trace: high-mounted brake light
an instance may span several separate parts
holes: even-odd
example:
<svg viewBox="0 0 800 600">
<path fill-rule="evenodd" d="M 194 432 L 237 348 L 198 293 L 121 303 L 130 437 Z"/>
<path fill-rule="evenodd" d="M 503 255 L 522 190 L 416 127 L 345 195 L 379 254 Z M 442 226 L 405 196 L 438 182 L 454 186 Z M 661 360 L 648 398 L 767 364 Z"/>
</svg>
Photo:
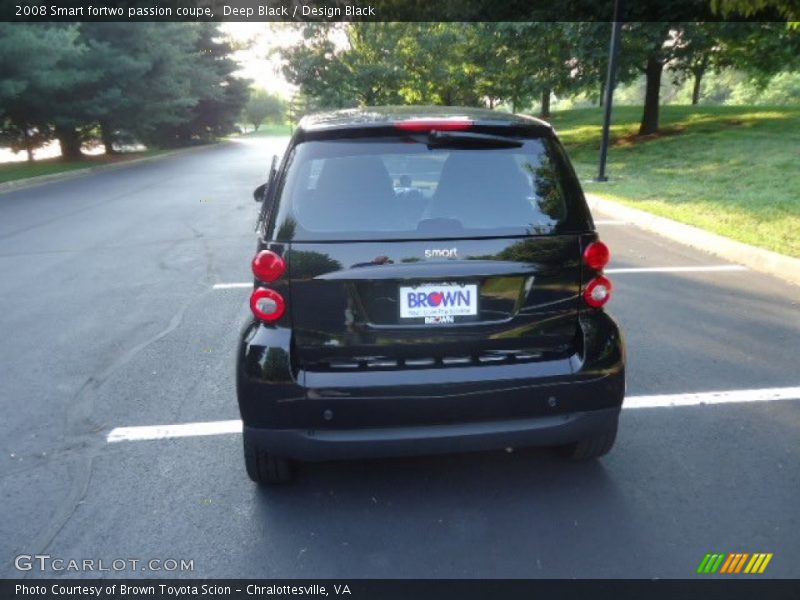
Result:
<svg viewBox="0 0 800 600">
<path fill-rule="evenodd" d="M 464 118 L 445 118 L 443 119 L 408 119 L 399 121 L 395 123 L 395 127 L 400 130 L 413 132 L 444 131 L 462 131 L 471 128 L 473 124 L 472 120 Z"/>
<path fill-rule="evenodd" d="M 606 304 L 611 297 L 612 287 L 611 281 L 602 275 L 595 278 L 588 283 L 583 294 L 585 302 L 590 306 L 594 308 L 599 308 Z"/>
<path fill-rule="evenodd" d="M 254 276 L 259 280 L 265 282 L 272 282 L 278 280 L 284 273 L 286 269 L 286 262 L 281 256 L 274 252 L 265 250 L 258 253 L 254 258 L 251 265 Z"/>
<path fill-rule="evenodd" d="M 277 292 L 273 290 L 265 288 L 258 288 L 253 291 L 250 300 L 250 306 L 253 313 L 257 318 L 264 321 L 271 322 L 278 320 L 284 314 L 286 306 L 284 298 Z"/>
<path fill-rule="evenodd" d="M 584 251 L 583 256 L 584 263 L 591 268 L 595 270 L 601 270 L 607 265 L 610 259 L 610 250 L 602 241 L 595 241 L 588 245 Z"/>
</svg>

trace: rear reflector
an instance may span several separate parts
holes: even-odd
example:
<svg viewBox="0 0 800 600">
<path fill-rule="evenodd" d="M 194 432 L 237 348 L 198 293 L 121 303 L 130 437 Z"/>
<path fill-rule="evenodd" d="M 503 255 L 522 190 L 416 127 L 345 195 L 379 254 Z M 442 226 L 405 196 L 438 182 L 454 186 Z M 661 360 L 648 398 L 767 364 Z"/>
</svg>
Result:
<svg viewBox="0 0 800 600">
<path fill-rule="evenodd" d="M 284 273 L 286 269 L 286 264 L 283 258 L 275 252 L 265 250 L 258 253 L 254 258 L 251 265 L 254 276 L 259 280 L 265 282 L 273 282 L 280 278 Z"/>
<path fill-rule="evenodd" d="M 395 128 L 405 131 L 417 132 L 440 131 L 459 131 L 469 129 L 474 124 L 471 120 L 463 118 L 447 118 L 445 119 L 410 119 L 399 121 L 395 123 Z"/>
<path fill-rule="evenodd" d="M 250 306 L 253 313 L 258 319 L 268 322 L 272 322 L 277 320 L 285 313 L 285 302 L 283 297 L 277 292 L 273 290 L 265 288 L 257 288 L 252 294 L 250 300 Z"/>
<path fill-rule="evenodd" d="M 595 241 L 587 246 L 583 254 L 584 263 L 591 268 L 595 270 L 601 270 L 607 265 L 610 259 L 610 250 L 602 241 Z"/>
<path fill-rule="evenodd" d="M 589 282 L 586 287 L 583 294 L 585 302 L 590 306 L 594 308 L 599 308 L 606 304 L 611 297 L 612 287 L 611 281 L 604 276 L 598 276 Z"/>
</svg>

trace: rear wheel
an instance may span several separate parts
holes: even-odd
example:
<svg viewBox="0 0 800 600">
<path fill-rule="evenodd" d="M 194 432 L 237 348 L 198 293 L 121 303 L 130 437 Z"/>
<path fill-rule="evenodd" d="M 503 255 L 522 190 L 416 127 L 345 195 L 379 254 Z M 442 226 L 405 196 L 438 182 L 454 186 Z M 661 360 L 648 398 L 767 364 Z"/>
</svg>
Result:
<svg viewBox="0 0 800 600">
<path fill-rule="evenodd" d="M 613 448 L 616 437 L 617 429 L 615 426 L 613 429 L 584 438 L 576 442 L 563 446 L 557 447 L 557 452 L 563 457 L 578 461 L 589 460 L 601 457 L 605 455 Z"/>
<path fill-rule="evenodd" d="M 284 484 L 292 480 L 294 473 L 294 464 L 288 459 L 272 455 L 262 449 L 244 435 L 244 456 L 247 473 L 251 480 L 260 484 Z"/>
</svg>

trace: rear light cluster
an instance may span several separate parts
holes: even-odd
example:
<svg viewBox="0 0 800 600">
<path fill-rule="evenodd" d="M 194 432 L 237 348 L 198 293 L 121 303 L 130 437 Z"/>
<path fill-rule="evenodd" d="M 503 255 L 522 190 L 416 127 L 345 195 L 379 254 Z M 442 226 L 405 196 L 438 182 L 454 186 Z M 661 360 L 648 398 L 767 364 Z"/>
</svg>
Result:
<svg viewBox="0 0 800 600">
<path fill-rule="evenodd" d="M 584 264 L 593 270 L 601 272 L 587 284 L 584 290 L 583 297 L 587 305 L 594 308 L 599 308 L 605 305 L 611 297 L 612 289 L 612 284 L 610 280 L 602 274 L 602 270 L 608 263 L 610 259 L 610 252 L 607 246 L 601 241 L 594 241 L 585 248 L 583 255 Z"/>
<path fill-rule="evenodd" d="M 256 317 L 264 321 L 270 322 L 278 320 L 285 313 L 285 301 L 279 293 L 271 289 L 259 287 L 253 292 L 250 299 L 250 306 L 253 313 Z"/>
<path fill-rule="evenodd" d="M 262 321 L 273 322 L 281 318 L 286 311 L 286 303 L 282 295 L 275 290 L 264 287 L 258 287 L 253 292 L 250 299 L 250 308 L 254 315 Z M 265 250 L 258 253 L 254 258 L 251 265 L 253 274 L 258 281 L 268 283 L 276 281 L 282 277 L 286 270 L 286 262 L 280 255 L 272 251 Z"/>
</svg>

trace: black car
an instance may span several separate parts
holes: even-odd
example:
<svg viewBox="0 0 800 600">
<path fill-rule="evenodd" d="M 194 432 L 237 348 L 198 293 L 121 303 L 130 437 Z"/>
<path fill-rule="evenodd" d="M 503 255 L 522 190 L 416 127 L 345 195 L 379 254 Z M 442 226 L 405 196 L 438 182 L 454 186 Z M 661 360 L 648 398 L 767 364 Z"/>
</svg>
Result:
<svg viewBox="0 0 800 600">
<path fill-rule="evenodd" d="M 254 193 L 263 204 L 258 224 L 259 240 L 252 267 L 256 282 L 250 301 L 253 318 L 243 329 L 237 364 L 237 394 L 244 427 L 244 453 L 248 476 L 261 484 L 290 480 L 294 462 L 495 449 L 539 445 L 554 446 L 567 456 L 583 460 L 606 454 L 613 445 L 625 389 L 623 340 L 617 325 L 603 310 L 613 287 L 602 271 L 610 256 L 606 246 L 600 242 L 578 180 L 550 124 L 536 119 L 486 110 L 418 107 L 343 110 L 307 117 L 298 125 L 280 165 L 273 165 L 268 182 Z"/>
</svg>

